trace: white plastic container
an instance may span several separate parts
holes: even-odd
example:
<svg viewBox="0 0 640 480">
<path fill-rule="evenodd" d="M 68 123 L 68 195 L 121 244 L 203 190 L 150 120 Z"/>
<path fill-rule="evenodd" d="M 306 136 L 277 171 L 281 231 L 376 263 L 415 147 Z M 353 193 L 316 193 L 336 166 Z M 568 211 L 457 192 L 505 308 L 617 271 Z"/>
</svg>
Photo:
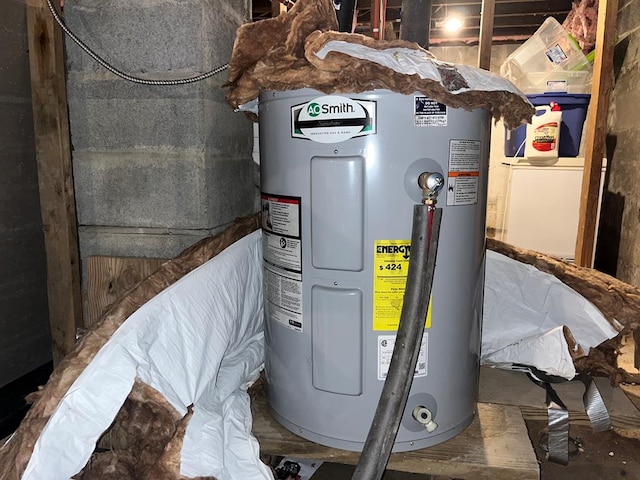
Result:
<svg viewBox="0 0 640 480">
<path fill-rule="evenodd" d="M 532 123 L 527 125 L 526 141 L 525 148 L 525 157 L 532 159 L 542 159 L 557 158 L 558 154 L 560 135 L 560 129 L 562 118 L 562 113 L 559 106 L 555 102 L 552 106 L 546 105 L 536 107 L 536 115 L 533 116 Z"/>
<path fill-rule="evenodd" d="M 548 17 L 534 34 L 505 60 L 500 69 L 500 74 L 511 81 L 520 88 L 525 87 L 529 84 L 527 74 L 534 73 L 540 75 L 544 73 L 565 72 L 592 71 L 592 67 L 575 40 L 570 35 L 553 17 Z M 545 90 L 540 90 L 532 93 L 541 93 Z"/>
<path fill-rule="evenodd" d="M 518 87 L 526 94 L 555 93 L 582 94 L 590 93 L 592 72 L 588 70 L 570 71 L 555 70 L 551 72 L 530 72 L 520 79 Z"/>
</svg>

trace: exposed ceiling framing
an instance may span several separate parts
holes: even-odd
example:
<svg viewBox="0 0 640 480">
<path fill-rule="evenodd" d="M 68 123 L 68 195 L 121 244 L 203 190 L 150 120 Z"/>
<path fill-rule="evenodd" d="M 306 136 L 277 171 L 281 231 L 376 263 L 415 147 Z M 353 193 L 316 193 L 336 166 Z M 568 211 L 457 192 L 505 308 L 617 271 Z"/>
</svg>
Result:
<svg viewBox="0 0 640 480">
<path fill-rule="evenodd" d="M 530 37 L 539 27 L 547 16 L 554 16 L 561 24 L 572 7 L 572 0 L 495 0 L 495 12 L 493 34 L 493 43 L 504 43 L 524 40 Z M 433 0 L 430 34 L 430 45 L 473 45 L 479 43 L 481 0 Z M 371 25 L 371 14 L 374 10 L 374 0 L 359 0 L 357 4 L 358 25 L 355 32 L 373 36 Z M 387 0 L 386 15 L 387 22 L 392 22 L 396 34 L 399 32 L 402 0 Z M 271 17 L 272 8 L 270 0 L 253 0 L 253 19 L 258 20 Z M 464 27 L 455 34 L 448 33 L 443 29 L 443 24 L 448 15 L 455 15 L 464 20 Z"/>
</svg>

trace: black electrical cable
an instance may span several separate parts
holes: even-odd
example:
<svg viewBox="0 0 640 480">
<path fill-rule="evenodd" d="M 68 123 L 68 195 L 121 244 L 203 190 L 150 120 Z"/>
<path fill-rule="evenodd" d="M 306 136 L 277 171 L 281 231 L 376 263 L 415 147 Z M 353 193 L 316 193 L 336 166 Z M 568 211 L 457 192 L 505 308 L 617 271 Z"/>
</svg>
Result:
<svg viewBox="0 0 640 480">
<path fill-rule="evenodd" d="M 180 85 L 194 83 L 205 79 L 215 75 L 227 69 L 229 65 L 225 64 L 210 71 L 193 77 L 173 80 L 160 80 L 139 78 L 128 74 L 112 66 L 96 53 L 81 40 L 68 28 L 63 20 L 50 0 L 46 0 L 49 9 L 55 20 L 64 32 L 84 51 L 102 66 L 119 77 L 131 82 L 140 84 L 161 86 L 176 85 Z"/>
<path fill-rule="evenodd" d="M 429 223 L 429 205 L 414 205 L 409 268 L 399 326 L 389 370 L 371 426 L 352 480 L 380 480 L 384 473 L 401 421 L 406 405 L 421 344 L 431 291 L 442 215 L 442 208 L 435 209 L 431 229 Z"/>
</svg>

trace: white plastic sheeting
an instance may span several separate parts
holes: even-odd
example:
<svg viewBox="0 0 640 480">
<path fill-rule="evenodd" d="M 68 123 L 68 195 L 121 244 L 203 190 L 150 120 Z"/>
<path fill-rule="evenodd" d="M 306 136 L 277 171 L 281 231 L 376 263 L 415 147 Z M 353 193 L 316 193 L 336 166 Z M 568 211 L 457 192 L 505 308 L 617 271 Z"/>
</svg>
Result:
<svg viewBox="0 0 640 480">
<path fill-rule="evenodd" d="M 213 475 L 222 480 L 269 480 L 273 478 L 269 468 L 259 460 L 259 446 L 251 431 L 251 417 L 247 388 L 258 376 L 264 357 L 263 330 L 261 231 L 240 240 L 160 293 L 134 313 L 113 335 L 73 384 L 53 414 L 35 445 L 33 454 L 23 476 L 24 480 L 49 480 L 68 479 L 82 469 L 90 457 L 101 434 L 109 427 L 130 391 L 136 378 L 158 390 L 183 415 L 193 403 L 194 413 L 188 425 L 182 451 L 181 474 L 188 477 Z"/>
<path fill-rule="evenodd" d="M 100 435 L 109 427 L 130 391 L 136 378 L 157 389 L 183 415 L 193 403 L 194 414 L 189 423 L 181 452 L 181 474 L 188 477 L 213 475 L 222 480 L 273 480 L 272 472 L 259 459 L 259 447 L 251 432 L 252 422 L 247 388 L 258 376 L 264 357 L 261 232 L 257 231 L 237 242 L 209 261 L 160 293 L 137 311 L 116 331 L 70 388 L 38 438 L 23 480 L 49 480 L 68 479 L 82 469 L 88 460 Z M 573 378 L 575 371 L 562 330 L 563 325 L 568 326 L 579 344 L 587 351 L 617 333 L 592 304 L 553 276 L 494 252 L 487 250 L 482 358 L 482 363 L 506 367 L 516 364 L 534 366 L 552 375 Z"/>
<path fill-rule="evenodd" d="M 316 54 L 317 58 L 324 59 L 328 53 L 335 52 L 342 53 L 357 58 L 377 63 L 398 73 L 406 75 L 417 75 L 421 78 L 431 80 L 442 84 L 442 78 L 438 68 L 450 66 L 452 64 L 435 60 L 434 56 L 429 52 L 405 48 L 389 48 L 381 50 L 359 44 L 337 40 L 333 40 L 326 43 Z M 467 65 L 455 64 L 455 68 L 469 85 L 451 92 L 457 94 L 472 90 L 479 91 L 507 91 L 526 98 L 522 92 L 506 79 L 490 72 Z"/>
<path fill-rule="evenodd" d="M 588 353 L 589 349 L 618 334 L 597 308 L 582 296 L 556 278 L 533 267 L 492 251 L 487 250 L 481 363 L 509 368 L 514 364 L 533 366 L 549 374 L 571 379 L 576 373 L 567 343 L 562 332 L 563 325 L 569 328 L 577 343 Z"/>
</svg>

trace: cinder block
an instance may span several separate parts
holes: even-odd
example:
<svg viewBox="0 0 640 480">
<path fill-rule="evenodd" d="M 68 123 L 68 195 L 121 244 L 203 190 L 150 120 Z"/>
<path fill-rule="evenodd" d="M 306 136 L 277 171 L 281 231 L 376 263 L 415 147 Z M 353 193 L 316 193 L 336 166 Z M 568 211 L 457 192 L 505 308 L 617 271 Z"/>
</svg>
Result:
<svg viewBox="0 0 640 480">
<path fill-rule="evenodd" d="M 637 0 L 631 0 L 629 1 L 620 2 L 617 20 L 617 35 L 621 38 L 626 36 L 630 32 L 638 28 L 640 24 L 640 2 Z"/>
<path fill-rule="evenodd" d="M 225 64 L 229 60 L 237 28 L 250 20 L 250 4 L 245 0 L 183 0 L 179 1 L 151 0 L 125 4 L 117 0 L 96 1 L 92 0 L 79 0 L 65 4 L 66 23 L 86 44 L 113 66 L 127 73 L 145 78 L 187 78 Z M 69 72 L 104 72 L 104 68 L 84 53 L 71 39 L 66 38 Z"/>
<path fill-rule="evenodd" d="M 219 152 L 224 151 L 244 154 L 251 151 L 251 121 L 242 113 L 233 112 L 224 99 L 226 92 L 217 85 L 198 85 L 167 87 L 140 86 L 117 80 L 105 81 L 86 79 L 82 76 L 71 75 L 68 83 L 70 120 L 73 146 L 75 150 L 117 150 L 143 147 L 198 148 L 212 147 Z"/>
<path fill-rule="evenodd" d="M 254 212 L 256 195 L 253 176 L 251 123 L 242 113 L 234 113 L 225 101 L 225 91 L 221 87 L 227 76 L 226 72 L 202 82 L 177 86 L 151 86 L 135 84 L 115 78 L 68 41 L 68 91 L 76 194 L 80 233 L 81 258 L 91 255 L 141 256 L 170 258 L 205 235 L 237 217 Z M 248 0 L 146 0 L 125 4 L 120 0 L 73 0 L 65 5 L 67 22 L 78 35 L 117 68 L 134 75 L 161 79 L 192 76 L 226 63 L 230 56 L 237 26 L 249 20 L 250 4 Z"/>
<path fill-rule="evenodd" d="M 634 198 L 637 194 L 637 186 L 640 181 L 640 174 L 637 167 L 637 154 L 640 143 L 640 128 L 635 126 L 614 132 L 616 138 L 615 149 L 613 153 L 613 157 L 608 163 L 607 168 L 609 172 L 608 178 L 609 182 L 607 186 L 608 191 L 618 193 L 629 198 Z M 639 220 L 635 218 L 636 223 Z"/>
<path fill-rule="evenodd" d="M 184 87 L 148 87 L 125 83 L 121 81 L 69 81 L 69 106 L 72 144 L 75 150 L 118 150 L 151 146 L 163 148 L 189 148 L 202 149 L 209 134 L 206 130 L 204 104 L 201 98 L 195 97 Z"/>
<path fill-rule="evenodd" d="M 245 158 L 252 158 L 253 146 L 253 129 L 252 122 L 242 112 L 234 112 L 224 101 L 224 92 L 219 90 L 215 93 L 214 100 L 204 100 L 205 127 L 207 151 L 217 155 L 223 155 Z"/>
<path fill-rule="evenodd" d="M 79 225 L 159 227 L 184 228 L 207 228 L 213 222 L 207 211 L 206 169 L 202 152 L 185 153 L 141 152 L 75 153 L 74 174 Z"/>
<path fill-rule="evenodd" d="M 135 228 L 113 227 L 85 226 L 79 227 L 79 239 L 80 253 L 82 258 L 95 255 L 110 256 L 146 257 L 151 258 L 173 258 L 178 255 L 184 250 L 203 238 L 216 234 L 223 230 L 227 225 L 223 225 L 214 229 L 208 230 L 176 230 L 164 228 L 155 229 L 149 228 Z"/>
<path fill-rule="evenodd" d="M 249 154 L 243 158 L 206 156 L 201 152 L 187 153 L 141 152 L 111 152 L 107 153 L 83 152 L 75 155 L 74 170 L 76 196 L 79 225 L 92 225 L 142 227 L 161 227 L 185 229 L 210 229 L 252 212 L 254 199 L 253 166 Z"/>
<path fill-rule="evenodd" d="M 203 44 L 201 39 L 203 7 L 200 1 L 156 1 L 124 2 L 117 0 L 96 1 L 92 0 L 76 0 L 65 4 L 65 20 L 70 29 L 91 48 L 102 57 L 117 68 L 133 74 L 144 74 L 150 72 L 162 72 L 179 71 L 200 72 L 203 67 Z M 68 50 L 68 71 L 99 71 L 103 68 L 83 52 L 67 36 L 66 43 Z"/>
<path fill-rule="evenodd" d="M 215 157 L 209 158 L 207 170 L 208 208 L 210 218 L 218 220 L 216 225 L 233 221 L 237 217 L 248 215 L 255 212 L 257 204 L 255 200 L 256 192 L 254 185 L 254 167 L 250 156 L 243 158 Z"/>
<path fill-rule="evenodd" d="M 251 2 L 247 0 L 205 0 L 205 7 L 203 13 L 203 25 L 202 40 L 205 57 L 204 64 L 207 70 L 229 62 L 233 45 L 235 40 L 237 28 L 242 24 L 250 22 Z"/>
<path fill-rule="evenodd" d="M 640 118 L 640 112 L 637 107 L 637 101 L 640 100 L 640 93 L 637 88 L 638 82 L 640 79 L 640 64 L 637 59 L 633 59 L 633 64 L 627 65 L 621 70 L 611 92 L 610 103 L 615 109 L 615 116 L 613 128 L 618 129 L 627 128 L 631 126 L 637 125 Z"/>
</svg>

